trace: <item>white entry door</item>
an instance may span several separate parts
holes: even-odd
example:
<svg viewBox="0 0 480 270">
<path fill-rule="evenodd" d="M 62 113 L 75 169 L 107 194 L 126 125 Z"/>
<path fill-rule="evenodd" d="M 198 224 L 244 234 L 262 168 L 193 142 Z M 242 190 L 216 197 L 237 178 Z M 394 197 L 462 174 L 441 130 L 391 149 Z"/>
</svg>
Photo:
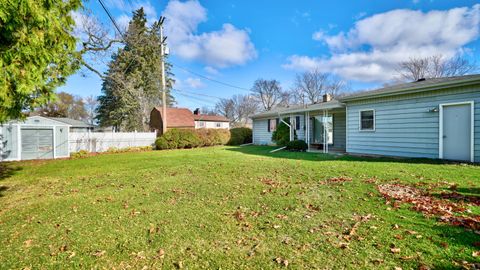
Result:
<svg viewBox="0 0 480 270">
<path fill-rule="evenodd" d="M 442 151 L 440 157 L 449 160 L 472 161 L 472 125 L 473 121 L 472 116 L 472 103 L 466 103 L 462 104 L 442 105 L 442 122 L 440 134 L 441 136 L 441 150 L 443 147 L 443 154 Z"/>
</svg>

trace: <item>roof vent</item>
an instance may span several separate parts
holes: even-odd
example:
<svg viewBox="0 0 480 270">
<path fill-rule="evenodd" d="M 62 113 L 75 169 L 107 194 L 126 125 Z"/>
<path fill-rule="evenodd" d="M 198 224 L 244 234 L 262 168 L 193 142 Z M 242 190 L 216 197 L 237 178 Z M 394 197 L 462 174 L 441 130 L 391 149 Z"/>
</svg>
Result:
<svg viewBox="0 0 480 270">
<path fill-rule="evenodd" d="M 420 78 L 415 81 L 418 82 L 424 81 L 427 79 L 424 78 Z"/>
</svg>

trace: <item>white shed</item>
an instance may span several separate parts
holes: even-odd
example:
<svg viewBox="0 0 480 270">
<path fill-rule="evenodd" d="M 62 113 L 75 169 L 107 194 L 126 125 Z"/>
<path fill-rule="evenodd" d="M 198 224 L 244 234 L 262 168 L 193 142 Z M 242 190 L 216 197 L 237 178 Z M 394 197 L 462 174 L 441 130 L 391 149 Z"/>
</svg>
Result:
<svg viewBox="0 0 480 270">
<path fill-rule="evenodd" d="M 40 116 L 32 116 L 23 121 L 11 121 L 0 126 L 0 156 L 0 161 L 39 159 L 47 159 L 69 157 L 69 149 L 68 145 L 69 129 L 70 125 L 51 119 Z"/>
</svg>

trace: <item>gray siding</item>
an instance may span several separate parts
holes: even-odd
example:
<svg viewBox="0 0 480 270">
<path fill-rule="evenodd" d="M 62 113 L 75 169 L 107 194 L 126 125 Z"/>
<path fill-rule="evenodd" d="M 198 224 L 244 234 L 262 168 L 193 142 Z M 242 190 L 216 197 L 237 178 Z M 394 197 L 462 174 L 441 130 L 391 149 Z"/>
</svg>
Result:
<svg viewBox="0 0 480 270">
<path fill-rule="evenodd" d="M 14 160 L 18 158 L 18 147 L 17 143 L 18 139 L 17 140 L 18 132 L 18 126 L 16 125 L 7 124 L 1 126 L 1 146 L 0 144 L 1 151 L 1 155 L 0 160 Z"/>
<path fill-rule="evenodd" d="M 257 145 L 273 144 L 271 139 L 272 135 L 272 131 L 268 132 L 268 119 L 253 119 L 253 143 Z M 296 130 L 297 138 L 303 140 L 305 139 L 305 119 L 304 114 L 294 114 L 293 117 L 300 116 L 300 129 Z M 283 116 L 283 118 L 288 118 L 289 116 Z M 274 117 L 269 119 L 275 119 Z"/>
<path fill-rule="evenodd" d="M 433 108 L 438 108 L 440 104 L 470 101 L 475 101 L 475 118 L 474 133 L 475 161 L 480 163 L 480 87 L 464 87 L 421 93 L 372 99 L 347 103 L 348 113 L 347 152 L 353 153 L 411 157 L 439 158 L 439 112 L 428 112 Z M 375 109 L 375 131 L 359 131 L 359 111 L 365 109 Z"/>
</svg>

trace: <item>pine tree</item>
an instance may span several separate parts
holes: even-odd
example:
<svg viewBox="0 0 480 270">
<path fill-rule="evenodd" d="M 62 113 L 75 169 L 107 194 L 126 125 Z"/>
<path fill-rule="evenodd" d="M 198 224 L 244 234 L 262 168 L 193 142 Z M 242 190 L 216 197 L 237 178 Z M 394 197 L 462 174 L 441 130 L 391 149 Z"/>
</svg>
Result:
<svg viewBox="0 0 480 270">
<path fill-rule="evenodd" d="M 54 96 L 54 89 L 66 82 L 66 77 L 76 72 L 80 65 L 78 60 L 80 56 L 76 50 L 76 40 L 72 33 L 74 22 L 71 16 L 71 12 L 80 8 L 81 0 L 24 0 L 20 1 L 2 0 L 0 4 L 0 123 L 13 119 L 25 117 L 25 112 L 32 110 L 48 103 Z"/>
<path fill-rule="evenodd" d="M 114 126 L 118 129 L 127 131 L 138 130 L 148 130 L 149 115 L 153 107 L 161 105 L 161 68 L 160 39 L 158 33 L 160 25 L 156 21 L 151 27 L 147 27 L 147 22 L 143 7 L 135 11 L 124 36 L 124 47 L 120 49 L 114 54 L 102 86 L 102 94 L 99 98 L 99 106 L 97 110 L 97 118 L 101 126 Z M 166 63 L 167 93 L 167 106 L 174 104 L 174 99 L 170 92 L 174 82 L 170 64 Z"/>
</svg>

